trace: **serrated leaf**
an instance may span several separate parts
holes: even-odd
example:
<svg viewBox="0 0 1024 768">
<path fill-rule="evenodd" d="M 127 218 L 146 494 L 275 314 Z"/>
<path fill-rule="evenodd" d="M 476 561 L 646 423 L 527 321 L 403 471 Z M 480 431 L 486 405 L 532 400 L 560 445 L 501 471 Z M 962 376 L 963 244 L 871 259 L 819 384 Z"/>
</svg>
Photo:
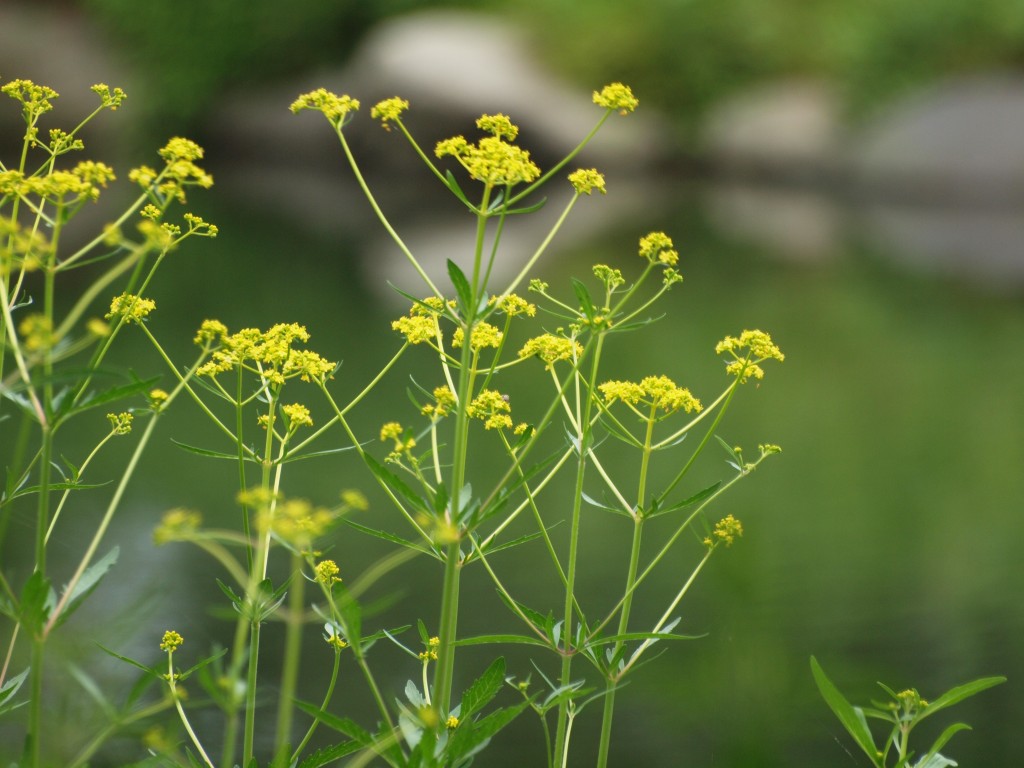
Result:
<svg viewBox="0 0 1024 768">
<path fill-rule="evenodd" d="M 529 701 L 523 701 L 515 706 L 499 709 L 472 723 L 470 728 L 461 726 L 454 731 L 449 743 L 448 753 L 464 759 L 477 753 L 487 745 L 492 737 L 515 719 L 528 705 Z M 469 763 L 458 763 L 463 766 Z"/>
<path fill-rule="evenodd" d="M 489 666 L 470 686 L 464 693 L 461 703 L 460 718 L 467 718 L 480 710 L 498 694 L 504 684 L 506 666 L 503 657 L 498 657 Z"/>
<path fill-rule="evenodd" d="M 108 571 L 116 564 L 119 554 L 119 547 L 115 546 L 107 555 L 89 567 L 75 585 L 67 600 L 65 607 L 57 619 L 55 626 L 60 626 L 66 621 L 99 584 Z"/>
<path fill-rule="evenodd" d="M 320 768 L 345 756 L 365 748 L 364 746 L 355 741 L 350 741 L 319 749 L 301 762 L 297 768 Z"/>
<path fill-rule="evenodd" d="M 519 602 L 507 597 L 501 590 L 496 590 L 500 598 L 512 612 L 518 616 L 525 615 L 530 622 L 538 629 L 543 630 L 550 626 L 553 620 L 553 614 L 550 612 L 545 616 Z"/>
<path fill-rule="evenodd" d="M 364 454 L 364 461 L 381 483 L 407 500 L 419 511 L 429 512 L 429 508 L 425 500 L 413 490 L 400 478 L 378 462 L 368 454 Z"/>
<path fill-rule="evenodd" d="M 352 739 L 363 747 L 371 745 L 373 741 L 372 735 L 356 723 L 350 719 L 339 717 L 323 710 L 317 706 L 300 700 L 295 700 L 295 706 L 302 711 L 327 727 L 339 732 Z"/>
<path fill-rule="evenodd" d="M 19 621 L 31 635 L 38 633 L 48 619 L 50 612 L 56 603 L 56 598 L 49 581 L 40 571 L 34 571 L 23 587 L 21 597 L 19 601 Z"/>
</svg>

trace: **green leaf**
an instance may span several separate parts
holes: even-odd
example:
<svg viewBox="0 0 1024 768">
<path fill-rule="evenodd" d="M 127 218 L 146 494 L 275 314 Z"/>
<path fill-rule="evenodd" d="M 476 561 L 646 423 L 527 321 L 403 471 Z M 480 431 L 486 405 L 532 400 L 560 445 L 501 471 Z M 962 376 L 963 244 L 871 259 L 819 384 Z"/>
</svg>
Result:
<svg viewBox="0 0 1024 768">
<path fill-rule="evenodd" d="M 95 643 L 102 651 L 115 658 L 139 669 L 148 674 L 153 676 L 158 679 L 162 679 L 162 674 L 161 670 L 166 668 L 162 666 L 158 667 L 150 667 L 143 664 L 128 657 L 122 655 L 106 647 L 99 643 Z"/>
<path fill-rule="evenodd" d="M 584 315 L 591 320 L 596 314 L 596 310 L 589 292 L 585 284 L 577 278 L 572 278 L 571 283 Z"/>
<path fill-rule="evenodd" d="M 473 292 L 468 280 L 459 267 L 451 259 L 447 259 L 447 266 L 448 273 L 455 289 L 461 310 L 462 317 L 466 318 L 470 316 L 474 309 Z"/>
<path fill-rule="evenodd" d="M 445 177 L 447 185 L 454 195 L 472 210 L 476 210 L 475 206 L 470 202 L 458 183 L 455 177 L 450 170 L 446 170 Z"/>
<path fill-rule="evenodd" d="M 829 679 L 815 657 L 811 655 L 810 662 L 813 675 L 818 688 L 826 702 L 854 740 L 868 756 L 873 765 L 883 768 L 869 728 L 862 712 L 850 704 L 836 687 Z"/>
<path fill-rule="evenodd" d="M 700 491 L 688 498 L 664 508 L 660 508 L 655 511 L 650 512 L 644 517 L 652 518 L 690 506 L 704 501 L 713 495 L 721 487 L 721 482 L 717 482 Z"/>
<path fill-rule="evenodd" d="M 184 450 L 197 455 L 213 458 L 237 461 L 239 457 L 238 452 L 230 453 L 209 449 L 200 448 L 171 438 L 171 442 Z M 243 459 L 247 461 L 256 462 L 252 455 L 243 453 Z"/>
<path fill-rule="evenodd" d="M 529 701 L 524 701 L 514 706 L 497 710 L 470 724 L 461 724 L 454 732 L 449 742 L 448 753 L 463 759 L 477 753 L 485 747 L 493 736 L 514 720 L 528 705 Z M 468 765 L 469 763 L 460 761 L 457 765 Z"/>
<path fill-rule="evenodd" d="M 521 603 L 506 596 L 503 592 L 499 590 L 498 595 L 502 600 L 516 616 L 525 615 L 530 622 L 538 629 L 550 633 L 550 628 L 553 621 L 553 614 L 550 612 L 545 616 Z"/>
<path fill-rule="evenodd" d="M 38 633 L 48 619 L 50 612 L 56 604 L 56 597 L 50 586 L 49 580 L 39 571 L 34 571 L 23 587 L 19 605 L 19 621 L 30 635 L 34 635 Z"/>
<path fill-rule="evenodd" d="M 327 727 L 339 732 L 352 739 L 362 747 L 370 746 L 374 741 L 373 736 L 351 719 L 339 717 L 323 710 L 315 705 L 296 699 L 295 706 L 302 711 Z"/>
<path fill-rule="evenodd" d="M 504 215 L 515 215 L 532 213 L 542 208 L 547 202 L 546 196 L 536 203 L 528 206 L 512 209 L 508 209 L 504 211 Z"/>
<path fill-rule="evenodd" d="M 349 451 L 354 450 L 356 446 L 342 446 L 337 448 L 293 454 L 289 454 L 279 463 L 283 464 L 308 459 L 334 455 Z M 236 453 L 235 458 L 238 458 Z"/>
<path fill-rule="evenodd" d="M 86 569 L 82 576 L 74 587 L 68 598 L 66 606 L 58 617 L 55 626 L 59 626 L 65 622 L 91 593 L 110 569 L 116 564 L 119 554 L 119 547 L 115 546 L 107 555 Z"/>
<path fill-rule="evenodd" d="M 920 712 L 917 718 L 918 722 L 942 709 L 948 707 L 985 690 L 1006 681 L 1006 677 L 998 676 L 979 679 L 953 688 L 930 702 L 927 708 Z"/>
<path fill-rule="evenodd" d="M 613 643 L 638 641 L 641 640 L 691 640 L 704 638 L 708 634 L 694 635 L 685 635 L 668 632 L 630 632 L 607 637 L 604 637 L 590 641 L 586 647 L 594 647 Z"/>
<path fill-rule="evenodd" d="M 364 456 L 364 460 L 368 467 L 383 485 L 402 496 L 414 506 L 418 511 L 429 512 L 429 506 L 425 500 L 408 486 L 403 480 L 383 466 L 367 453 Z"/>
<path fill-rule="evenodd" d="M 90 409 L 136 395 L 150 391 L 161 377 L 155 377 L 144 380 L 135 378 L 133 373 L 133 381 L 129 384 L 113 388 L 94 394 L 89 394 L 74 403 L 69 399 L 63 403 L 59 416 L 62 420 Z"/>
<path fill-rule="evenodd" d="M 28 675 L 30 670 L 26 669 L 21 673 L 8 679 L 0 689 L 0 716 L 19 707 L 28 702 L 26 701 L 14 701 L 14 697 L 24 682 Z"/>
<path fill-rule="evenodd" d="M 504 684 L 506 666 L 503 657 L 497 657 L 480 677 L 465 691 L 461 702 L 460 717 L 466 718 L 481 710 L 485 705 L 493 699 L 502 688 Z"/>
<path fill-rule="evenodd" d="M 595 507 L 617 514 L 633 519 L 631 515 L 620 507 L 614 507 L 598 502 L 586 494 L 581 492 L 581 498 L 589 504 Z"/>
<path fill-rule="evenodd" d="M 962 723 L 954 723 L 946 728 L 935 741 L 930 750 L 915 768 L 941 768 L 945 765 L 956 765 L 952 762 L 940 763 L 933 765 L 929 761 L 939 757 L 942 760 L 949 760 L 939 754 L 939 750 L 957 733 L 963 730 L 971 730 L 969 725 Z"/>
<path fill-rule="evenodd" d="M 363 533 L 389 542 L 406 548 L 415 550 L 432 556 L 437 557 L 436 553 L 424 545 L 410 541 L 398 536 L 385 531 L 368 527 L 354 522 L 346 518 L 342 518 L 342 522 L 351 527 Z"/>
<path fill-rule="evenodd" d="M 210 656 L 205 658 L 196 664 L 182 672 L 179 673 L 180 679 L 183 681 L 189 677 L 192 673 L 197 671 L 210 664 L 223 656 L 227 653 L 227 648 L 222 648 Z"/>
<path fill-rule="evenodd" d="M 529 636 L 513 634 L 491 634 L 459 639 L 454 644 L 457 646 L 464 646 L 490 644 L 522 644 L 550 648 L 550 644 L 535 636 Z"/>
<path fill-rule="evenodd" d="M 347 755 L 365 748 L 363 745 L 355 741 L 350 741 L 319 749 L 301 762 L 297 768 L 319 768 L 337 760 Z"/>
</svg>

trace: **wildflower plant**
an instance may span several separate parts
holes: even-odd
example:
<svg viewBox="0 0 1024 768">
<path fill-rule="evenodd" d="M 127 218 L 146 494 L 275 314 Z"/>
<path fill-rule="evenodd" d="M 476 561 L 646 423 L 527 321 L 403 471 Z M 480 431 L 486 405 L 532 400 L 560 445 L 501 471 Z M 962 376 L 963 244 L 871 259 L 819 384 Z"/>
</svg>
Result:
<svg viewBox="0 0 1024 768">
<path fill-rule="evenodd" d="M 468 766 L 501 729 L 526 710 L 536 714 L 549 766 L 566 766 L 573 755 L 573 723 L 599 709 L 598 766 L 607 765 L 620 688 L 655 644 L 681 639 L 679 605 L 714 554 L 738 542 L 744 525 L 731 514 L 712 513 L 723 494 L 780 449 L 763 443 L 750 458 L 717 434 L 737 392 L 785 356 L 767 333 L 756 329 L 725 337 L 714 350 L 724 361 L 720 391 L 697 394 L 659 369 L 639 376 L 607 370 L 607 350 L 623 334 L 650 331 L 652 306 L 681 284 L 680 255 L 668 233 L 647 232 L 622 268 L 601 264 L 560 291 L 532 275 L 576 205 L 610 187 L 599 170 L 569 165 L 607 121 L 634 112 L 639 100 L 619 82 L 594 93 L 595 127 L 553 167 L 543 170 L 518 143 L 519 128 L 507 114 L 482 115 L 473 138 L 454 136 L 424 149 L 402 120 L 412 105 L 397 96 L 375 105 L 369 115 L 410 146 L 430 177 L 470 214 L 475 233 L 473 250 L 447 262 L 448 294 L 408 248 L 367 185 L 345 133 L 361 106 L 357 99 L 320 89 L 298 97 L 291 110 L 320 112 L 333 130 L 370 207 L 422 283 L 405 314 L 393 321 L 395 353 L 380 372 L 345 400 L 336 395 L 339 366 L 310 348 L 307 328 L 295 322 L 232 330 L 216 318 L 197 321 L 195 357 L 186 364 L 170 359 L 158 337 L 159 312 L 148 292 L 155 271 L 186 238 L 216 236 L 216 227 L 191 214 L 172 214 L 194 189 L 210 187 L 200 146 L 174 138 L 159 151 L 162 167 L 138 166 L 127 178 L 141 190 L 130 207 L 84 246 L 65 255 L 60 234 L 69 219 L 115 180 L 113 170 L 94 162 L 64 168 L 63 155 L 81 149 L 77 128 L 40 140 L 38 124 L 57 94 L 22 80 L 2 89 L 21 104 L 27 127 L 18 168 L 0 168 L 0 295 L 2 310 L 0 418 L 20 421 L 36 441 L 21 440 L 12 456 L 0 506 L 6 516 L 20 498 L 36 502 L 34 570 L 26 579 L 3 573 L 1 610 L 13 627 L 0 678 L 0 714 L 27 700 L 25 767 L 45 765 L 43 701 L 47 640 L 116 563 L 116 550 L 99 559 L 97 553 L 158 420 L 181 396 L 206 416 L 218 436 L 218 446 L 179 443 L 184 450 L 231 465 L 237 484 L 237 528 L 207 527 L 200 512 L 183 507 L 166 512 L 153 533 L 156 545 L 188 543 L 208 553 L 224 571 L 218 585 L 234 616 L 229 647 L 202 649 L 171 630 L 152 646 L 166 657 L 152 664 L 109 652 L 143 674 L 125 707 L 108 707 L 110 723 L 69 765 L 86 766 L 107 738 L 127 725 L 174 714 L 186 737 L 176 744 L 165 730 L 148 731 L 148 749 L 167 765 L 318 767 L 351 756 L 351 765 Z M 50 536 L 97 451 L 114 437 L 132 439 L 136 447 L 73 577 L 58 596 L 52 588 L 47 553 Z M 370 626 L 361 601 L 383 575 L 414 557 L 435 561 L 439 616 L 412 616 L 399 626 Z M 289 467 L 300 458 L 336 463 L 344 452 L 356 458 L 407 527 L 397 533 L 376 523 L 350 477 L 333 502 L 314 502 L 291 490 Z M 620 590 L 611 607 L 586 604 L 578 589 L 588 553 L 583 516 L 629 527 Z M 522 263 L 497 271 L 505 229 L 544 205 L 540 189 L 560 184 L 567 198 L 551 229 Z M 130 379 L 99 389 L 100 366 L 121 333 L 140 333 L 154 348 L 166 381 Z M 410 411 L 387 411 L 372 434 L 358 434 L 349 417 L 404 359 L 417 364 Z M 508 622 L 489 634 L 467 637 L 460 632 L 462 582 L 471 577 L 491 583 Z M 111 414 L 93 452 L 73 465 L 56 446 L 59 427 L 91 408 L 122 400 L 132 403 Z M 518 546 L 533 546 L 549 566 L 551 604 L 522 595 L 496 553 Z M 460 647 L 523 646 L 535 653 L 531 669 L 512 669 L 497 655 L 468 687 L 457 691 Z M 299 700 L 303 637 L 311 630 L 322 637 L 329 662 L 316 703 Z M 332 550 L 341 537 L 374 536 L 396 549 L 363 573 L 353 573 Z M 378 643 L 390 644 L 408 659 L 408 682 L 400 697 L 380 684 L 373 664 Z M 361 725 L 343 713 L 342 658 L 374 701 L 372 721 Z M 58 274 L 87 263 L 105 268 L 62 315 L 55 298 Z M 688 544 L 691 568 L 671 594 L 655 594 L 649 576 Z M 193 725 L 185 682 L 193 678 L 222 717 L 219 734 Z M 710 445 L 725 449 L 718 481 L 698 485 L 691 471 Z M 549 393 L 544 407 L 521 406 L 513 367 Z M 100 111 L 118 109 L 125 94 L 99 85 Z M 561 477 L 571 489 L 569 507 L 549 501 Z M 642 546 L 653 518 L 669 521 L 669 531 Z M 281 657 L 266 657 L 264 632 L 280 634 Z M 21 645 L 29 645 L 26 672 L 8 674 Z M 639 599 L 658 606 L 653 620 L 633 616 Z M 310 749 L 318 730 L 340 733 L 329 746 Z M 636 456 L 635 464 L 608 458 L 615 443 Z M 262 692 L 269 669 L 277 676 L 275 700 Z M 565 542 L 550 532 L 559 523 L 568 528 Z M 480 459 L 497 452 L 501 466 Z"/>
</svg>

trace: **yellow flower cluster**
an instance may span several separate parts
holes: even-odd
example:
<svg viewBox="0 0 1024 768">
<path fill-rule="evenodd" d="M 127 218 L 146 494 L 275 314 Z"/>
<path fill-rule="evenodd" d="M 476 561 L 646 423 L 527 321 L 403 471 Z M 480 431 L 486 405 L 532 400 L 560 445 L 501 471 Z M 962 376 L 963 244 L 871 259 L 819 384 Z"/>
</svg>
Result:
<svg viewBox="0 0 1024 768">
<path fill-rule="evenodd" d="M 22 339 L 24 349 L 29 352 L 38 352 L 51 348 L 54 343 L 52 320 L 43 313 L 31 313 L 21 320 L 18 326 L 18 332 Z"/>
<path fill-rule="evenodd" d="M 98 199 L 101 188 L 105 188 L 108 182 L 115 180 L 113 169 L 103 163 L 91 161 L 83 161 L 69 171 L 55 170 L 48 174 L 39 176 L 27 176 L 19 171 L 13 170 L 0 173 L 0 196 L 14 195 L 22 197 L 33 195 L 48 201 L 68 206 L 80 201 Z"/>
<path fill-rule="evenodd" d="M 171 630 L 167 630 L 163 635 L 159 648 L 165 652 L 172 653 L 178 649 L 184 642 L 183 638 L 178 632 Z"/>
<path fill-rule="evenodd" d="M 384 128 L 390 130 L 389 122 L 400 122 L 401 114 L 409 108 L 409 102 L 398 97 L 394 97 L 382 101 L 375 105 L 371 110 L 371 117 L 375 119 L 380 119 Z"/>
<path fill-rule="evenodd" d="M 129 412 L 116 413 L 118 414 L 110 413 L 105 416 L 110 422 L 113 434 L 118 435 L 128 435 L 131 431 L 133 419 L 133 414 Z"/>
<path fill-rule="evenodd" d="M 380 440 L 383 442 L 390 439 L 394 441 L 393 448 L 388 460 L 397 460 L 400 454 L 410 451 L 416 446 L 416 439 L 410 435 L 407 436 L 403 427 L 397 422 L 388 422 L 382 426 L 380 433 Z"/>
<path fill-rule="evenodd" d="M 667 267 L 673 267 L 678 261 L 678 252 L 673 249 L 673 243 L 670 237 L 662 232 L 652 232 L 640 239 L 639 246 L 639 255 L 652 263 L 659 263 Z"/>
<path fill-rule="evenodd" d="M 154 544 L 161 545 L 173 541 L 188 539 L 198 530 L 202 522 L 202 516 L 197 512 L 180 508 L 176 508 L 165 513 L 153 534 Z"/>
<path fill-rule="evenodd" d="M 620 114 L 625 115 L 635 110 L 639 103 L 629 87 L 616 81 L 606 86 L 600 92 L 594 91 L 593 96 L 593 102 L 599 106 L 612 110 L 618 110 Z"/>
<path fill-rule="evenodd" d="M 574 340 L 552 334 L 543 334 L 527 341 L 518 353 L 518 357 L 522 359 L 536 355 L 545 363 L 545 367 L 550 369 L 556 361 L 567 360 L 574 362 L 583 354 L 583 346 Z"/>
<path fill-rule="evenodd" d="M 199 345 L 219 343 L 219 348 L 214 350 L 210 360 L 197 368 L 197 375 L 213 376 L 240 367 L 256 372 L 272 384 L 279 386 L 289 379 L 297 377 L 306 382 L 321 381 L 335 370 L 335 364 L 309 350 L 295 349 L 294 344 L 308 341 L 309 335 L 305 327 L 299 324 L 276 324 L 266 331 L 250 328 L 243 329 L 235 334 L 228 334 L 226 326 L 215 320 L 208 320 L 203 322 L 194 340 Z"/>
<path fill-rule="evenodd" d="M 540 176 L 540 170 L 530 159 L 529 152 L 510 143 L 518 133 L 518 129 L 505 115 L 483 115 L 477 122 L 477 127 L 493 135 L 482 138 L 475 144 L 471 144 L 462 135 L 438 142 L 435 148 L 435 155 L 440 158 L 452 156 L 465 168 L 472 178 L 488 185 L 512 185 L 532 182 Z"/>
<path fill-rule="evenodd" d="M 437 649 L 440 645 L 440 638 L 435 636 L 430 638 L 427 643 L 427 649 L 418 654 L 419 658 L 424 661 L 437 660 L 438 656 Z"/>
<path fill-rule="evenodd" d="M 595 189 L 603 194 L 607 193 L 604 176 L 595 169 L 579 169 L 569 174 L 568 179 L 578 194 L 584 194 L 591 195 Z"/>
<path fill-rule="evenodd" d="M 720 540 L 725 542 L 726 546 L 731 546 L 735 539 L 743 535 L 743 528 L 741 522 L 730 514 L 718 521 L 713 530 L 713 535 Z"/>
<path fill-rule="evenodd" d="M 752 377 L 759 380 L 763 378 L 764 372 L 759 363 L 772 359 L 784 362 L 785 356 L 767 333 L 759 330 L 744 330 L 739 337 L 728 336 L 716 345 L 716 354 L 727 352 L 734 358 L 726 366 L 727 374 L 737 377 L 741 383 Z"/>
<path fill-rule="evenodd" d="M 646 405 L 652 410 L 662 410 L 669 414 L 681 410 L 688 413 L 702 410 L 701 402 L 692 395 L 688 389 L 678 386 L 665 375 L 646 377 L 638 383 L 627 381 L 610 381 L 600 384 L 599 388 L 607 404 L 611 404 L 618 400 L 631 406 Z"/>
<path fill-rule="evenodd" d="M 406 337 L 407 342 L 411 344 L 430 343 L 436 340 L 438 332 L 438 326 L 436 316 L 427 312 L 419 305 L 414 305 L 407 316 L 402 317 L 392 322 L 391 327 Z"/>
<path fill-rule="evenodd" d="M 148 190 L 159 181 L 156 190 L 165 198 L 172 198 L 184 203 L 186 199 L 185 188 L 193 186 L 208 188 L 213 185 L 213 177 L 195 163 L 204 157 L 204 150 L 193 141 L 179 137 L 174 137 L 158 152 L 166 164 L 165 170 L 159 174 L 151 167 L 143 165 L 129 171 L 129 180 Z"/>
<path fill-rule="evenodd" d="M 341 492 L 341 502 L 346 508 L 355 510 L 364 511 L 370 507 L 367 499 L 361 491 L 353 489 L 347 489 Z"/>
<path fill-rule="evenodd" d="M 48 248 L 47 240 L 41 233 L 21 227 L 17 221 L 0 216 L 0 277 L 4 277 L 14 270 L 29 272 L 39 269 L 41 265 L 41 256 Z M 5 178 L 18 172 L 0 172 L 0 197 L 13 193 L 5 187 Z"/>
<path fill-rule="evenodd" d="M 314 567 L 316 581 L 328 587 L 343 580 L 337 575 L 341 572 L 334 560 L 323 560 Z"/>
<path fill-rule="evenodd" d="M 335 516 L 329 509 L 313 506 L 309 501 L 302 499 L 287 499 L 280 502 L 272 513 L 269 506 L 261 510 L 259 519 L 261 528 L 265 530 L 268 523 L 271 530 L 282 540 L 301 550 L 308 549 L 314 540 L 324 535 L 335 521 Z"/>
<path fill-rule="evenodd" d="M 125 92 L 120 88 L 116 87 L 112 89 L 106 84 L 101 83 L 93 85 L 90 89 L 100 97 L 101 101 L 101 107 L 108 108 L 112 111 L 116 111 L 121 105 L 123 101 L 127 96 Z"/>
<path fill-rule="evenodd" d="M 467 409 L 467 413 L 470 417 L 482 420 L 486 429 L 512 428 L 511 412 L 508 397 L 495 390 L 484 389 L 473 400 Z"/>
<path fill-rule="evenodd" d="M 313 91 L 299 96 L 290 106 L 291 112 L 295 113 L 307 109 L 322 112 L 329 121 L 339 129 L 344 125 L 349 114 L 358 110 L 361 102 L 346 95 L 337 95 L 322 88 Z"/>
<path fill-rule="evenodd" d="M 516 294 L 508 294 L 502 297 L 492 296 L 489 300 L 490 305 L 497 305 L 498 310 L 508 316 L 513 317 L 521 315 L 532 317 L 536 316 L 536 305 L 529 302 Z"/>
<path fill-rule="evenodd" d="M 51 101 L 60 95 L 51 88 L 34 84 L 31 80 L 17 79 L 6 83 L 0 90 L 4 94 L 22 103 L 24 117 L 29 121 L 41 114 L 50 111 L 53 107 Z"/>
<path fill-rule="evenodd" d="M 620 270 L 603 264 L 595 264 L 592 269 L 593 273 L 597 279 L 604 283 L 608 290 L 612 290 L 623 285 L 625 280 Z"/>
<path fill-rule="evenodd" d="M 296 403 L 292 404 L 284 405 L 280 408 L 289 421 L 290 427 L 295 428 L 299 426 L 306 426 L 313 427 L 313 422 L 309 410 L 306 406 Z"/>
<path fill-rule="evenodd" d="M 431 417 L 437 419 L 447 416 L 456 405 L 456 396 L 447 385 L 438 387 L 433 390 L 434 403 L 425 405 L 421 410 L 423 414 Z"/>
<path fill-rule="evenodd" d="M 478 352 L 485 348 L 495 348 L 499 347 L 504 334 L 495 326 L 486 322 L 479 322 L 473 328 L 470 344 L 473 351 Z M 459 348 L 464 344 L 464 333 L 462 328 L 456 328 L 452 338 L 452 348 Z"/>
<path fill-rule="evenodd" d="M 132 294 L 124 293 L 112 299 L 110 311 L 104 316 L 109 319 L 123 317 L 126 322 L 141 323 L 155 308 L 155 303 L 152 299 L 142 298 Z"/>
</svg>

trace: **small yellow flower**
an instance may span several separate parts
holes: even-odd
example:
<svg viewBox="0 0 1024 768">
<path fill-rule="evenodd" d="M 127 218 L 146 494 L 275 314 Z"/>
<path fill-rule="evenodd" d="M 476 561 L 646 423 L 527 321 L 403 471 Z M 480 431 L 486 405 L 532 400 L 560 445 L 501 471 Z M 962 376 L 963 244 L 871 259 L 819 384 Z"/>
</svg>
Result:
<svg viewBox="0 0 1024 768">
<path fill-rule="evenodd" d="M 674 250 L 672 240 L 664 232 L 652 232 L 640 239 L 639 248 L 639 255 L 652 263 L 659 263 L 667 267 L 673 267 L 678 261 L 678 252 Z"/>
<path fill-rule="evenodd" d="M 394 97 L 382 101 L 375 105 L 371 110 L 371 117 L 375 119 L 380 119 L 384 128 L 390 130 L 389 122 L 399 122 L 403 112 L 409 108 L 409 102 L 398 97 Z"/>
<path fill-rule="evenodd" d="M 111 413 L 105 415 L 111 424 L 113 434 L 118 435 L 125 435 L 130 433 L 133 419 L 133 414 L 129 412 L 122 412 L 117 414 Z"/>
<path fill-rule="evenodd" d="M 202 520 L 201 515 L 197 512 L 180 508 L 176 508 L 165 513 L 160 523 L 154 531 L 153 535 L 154 543 L 160 545 L 173 541 L 189 539 L 200 527 Z"/>
<path fill-rule="evenodd" d="M 447 718 L 445 725 L 448 730 L 453 730 L 459 726 L 459 720 L 456 716 L 452 715 Z"/>
<path fill-rule="evenodd" d="M 162 640 L 160 644 L 160 649 L 169 653 L 172 653 L 178 649 L 183 643 L 183 637 L 175 631 L 169 630 L 164 633 Z"/>
<path fill-rule="evenodd" d="M 435 403 L 429 403 L 422 408 L 421 412 L 425 415 L 438 419 L 442 418 L 448 415 L 456 404 L 456 399 L 455 395 L 448 386 L 441 386 L 434 389 L 433 392 Z"/>
<path fill-rule="evenodd" d="M 718 539 L 725 542 L 726 546 L 731 546 L 735 539 L 743 535 L 743 528 L 741 523 L 733 515 L 729 514 L 715 525 L 713 532 Z"/>
<path fill-rule="evenodd" d="M 294 113 L 307 109 L 322 112 L 332 124 L 339 128 L 346 122 L 349 114 L 358 110 L 361 102 L 346 95 L 337 95 L 322 88 L 313 91 L 299 96 L 290 106 L 290 110 Z"/>
<path fill-rule="evenodd" d="M 338 576 L 340 570 L 334 560 L 324 560 L 315 565 L 315 576 L 317 581 L 323 585 L 330 586 L 343 580 Z"/>
<path fill-rule="evenodd" d="M 140 323 L 154 310 L 156 306 L 153 300 L 136 296 L 132 294 L 124 293 L 112 299 L 110 311 L 104 316 L 108 319 L 123 317 L 126 322 Z"/>
<path fill-rule="evenodd" d="M 504 334 L 495 326 L 486 322 L 479 322 L 473 328 L 471 339 L 471 348 L 477 352 L 485 348 L 499 348 Z M 454 331 L 451 343 L 453 348 L 461 348 L 464 340 L 464 331 L 459 328 Z"/>
<path fill-rule="evenodd" d="M 511 411 L 508 397 L 495 390 L 486 389 L 480 392 L 473 400 L 467 409 L 467 414 L 471 417 L 482 420 L 486 429 L 512 428 L 512 419 L 509 415 Z"/>
<path fill-rule="evenodd" d="M 355 489 L 347 489 L 341 492 L 341 501 L 344 506 L 354 510 L 363 511 L 367 510 L 369 506 L 366 496 L 360 491 Z"/>
<path fill-rule="evenodd" d="M 738 337 L 728 336 L 716 345 L 715 350 L 717 354 L 728 352 L 734 359 L 726 364 L 727 374 L 738 378 L 741 384 L 749 378 L 762 379 L 765 373 L 759 364 L 771 358 L 782 362 L 786 358 L 777 345 L 773 343 L 769 334 L 759 330 L 746 330 Z"/>
<path fill-rule="evenodd" d="M 503 138 L 509 141 L 514 141 L 518 135 L 518 126 L 513 124 L 508 116 L 500 113 L 493 115 L 482 115 L 476 122 L 477 128 L 494 136 L 499 138 Z"/>
<path fill-rule="evenodd" d="M 635 110 L 639 103 L 629 87 L 618 82 L 605 86 L 600 92 L 594 91 L 593 96 L 593 102 L 602 107 L 612 110 L 618 110 L 620 114 L 625 115 Z"/>
<path fill-rule="evenodd" d="M 153 407 L 158 409 L 160 407 L 166 402 L 169 396 L 165 390 L 157 388 L 153 388 L 149 393 L 148 396 L 150 403 Z"/>
<path fill-rule="evenodd" d="M 595 189 L 605 195 L 606 191 L 605 179 L 602 174 L 595 169 L 579 169 L 568 175 L 569 180 L 578 194 L 585 194 L 590 195 Z"/>
<path fill-rule="evenodd" d="M 86 329 L 89 334 L 97 338 L 103 338 L 109 335 L 111 326 L 102 319 L 93 317 L 86 322 Z"/>
<path fill-rule="evenodd" d="M 115 111 L 120 107 L 127 95 L 121 88 L 117 87 L 112 89 L 106 84 L 101 83 L 91 86 L 90 90 L 100 96 L 102 107 Z"/>
<path fill-rule="evenodd" d="M 526 358 L 536 355 L 544 362 L 546 368 L 551 368 L 556 361 L 566 360 L 575 363 L 583 353 L 582 345 L 571 339 L 551 334 L 543 334 L 527 341 L 518 353 L 518 358 Z"/>
<path fill-rule="evenodd" d="M 299 426 L 313 426 L 313 421 L 310 415 L 309 409 L 303 405 L 296 403 L 294 404 L 284 405 L 280 408 L 290 421 L 290 426 L 296 428 Z"/>
<path fill-rule="evenodd" d="M 22 339 L 25 350 L 31 352 L 37 352 L 52 348 L 54 341 L 52 320 L 42 313 L 33 313 L 26 316 L 18 325 L 18 332 Z"/>
<path fill-rule="evenodd" d="M 693 396 L 687 388 L 679 387 L 668 376 L 647 376 L 638 383 L 627 381 L 610 381 L 600 384 L 598 388 L 609 405 L 618 400 L 631 406 L 645 405 L 654 410 L 661 410 L 668 414 L 681 410 L 689 413 L 702 411 L 702 405 L 698 399 Z"/>
<path fill-rule="evenodd" d="M 392 329 L 404 335 L 409 344 L 429 343 L 436 340 L 438 329 L 436 320 L 432 317 L 421 315 L 402 316 L 392 323 Z"/>
</svg>

